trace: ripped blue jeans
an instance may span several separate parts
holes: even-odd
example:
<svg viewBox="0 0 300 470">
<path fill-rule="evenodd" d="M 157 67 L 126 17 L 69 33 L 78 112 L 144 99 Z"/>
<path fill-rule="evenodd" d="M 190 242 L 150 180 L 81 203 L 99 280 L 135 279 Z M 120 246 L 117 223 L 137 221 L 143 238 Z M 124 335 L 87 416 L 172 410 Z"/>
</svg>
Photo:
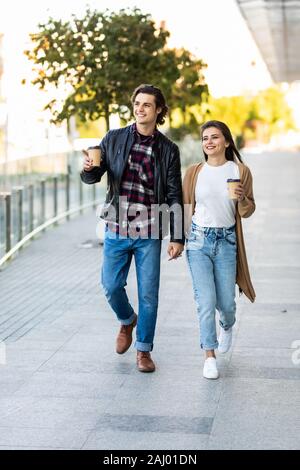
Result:
<svg viewBox="0 0 300 470">
<path fill-rule="evenodd" d="M 215 313 L 217 308 L 220 316 L 220 326 L 226 330 L 232 327 L 235 322 L 236 305 L 235 300 L 236 267 L 237 261 L 237 247 L 235 226 L 228 228 L 219 228 L 201 227 L 192 222 L 191 231 L 187 242 L 186 253 L 188 263 L 192 277 L 194 293 L 200 325 L 200 339 L 201 347 L 205 350 L 210 350 L 217 349 L 218 345 L 216 329 Z"/>
</svg>

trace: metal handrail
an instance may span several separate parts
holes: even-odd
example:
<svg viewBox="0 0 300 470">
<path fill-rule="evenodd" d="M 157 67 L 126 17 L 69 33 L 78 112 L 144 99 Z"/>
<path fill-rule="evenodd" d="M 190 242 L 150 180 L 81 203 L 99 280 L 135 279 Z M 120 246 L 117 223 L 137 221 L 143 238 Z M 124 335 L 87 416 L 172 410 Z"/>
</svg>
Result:
<svg viewBox="0 0 300 470">
<path fill-rule="evenodd" d="M 4 255 L 0 260 L 0 268 L 21 248 L 23 247 L 25 243 L 48 227 L 56 223 L 60 220 L 67 217 L 67 218 L 71 215 L 77 212 L 80 212 L 87 208 L 94 206 L 100 203 L 100 200 L 95 200 L 84 204 L 60 214 L 59 215 L 48 220 L 48 221 L 37 227 L 20 240 L 17 244 Z"/>
</svg>

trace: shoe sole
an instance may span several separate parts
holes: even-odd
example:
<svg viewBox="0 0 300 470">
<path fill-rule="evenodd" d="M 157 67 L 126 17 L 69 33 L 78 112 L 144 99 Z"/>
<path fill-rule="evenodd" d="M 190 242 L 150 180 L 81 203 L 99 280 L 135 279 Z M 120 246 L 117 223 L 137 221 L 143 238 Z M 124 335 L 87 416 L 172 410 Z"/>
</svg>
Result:
<svg viewBox="0 0 300 470">
<path fill-rule="evenodd" d="M 220 376 L 219 375 L 216 377 L 205 377 L 203 374 L 203 378 L 205 378 L 207 380 L 215 380 L 219 379 Z"/>
<path fill-rule="evenodd" d="M 151 370 L 144 370 L 137 367 L 138 371 L 144 373 L 151 373 L 155 372 L 155 369 Z"/>
</svg>

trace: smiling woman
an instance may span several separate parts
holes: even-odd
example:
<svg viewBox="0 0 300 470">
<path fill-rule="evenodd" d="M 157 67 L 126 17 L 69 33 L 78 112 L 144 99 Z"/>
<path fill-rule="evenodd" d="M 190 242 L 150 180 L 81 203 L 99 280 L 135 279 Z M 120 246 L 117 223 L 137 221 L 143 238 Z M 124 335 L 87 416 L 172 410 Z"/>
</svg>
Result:
<svg viewBox="0 0 300 470">
<path fill-rule="evenodd" d="M 205 123 L 201 129 L 203 152 L 204 152 L 205 160 L 207 161 L 210 155 L 210 164 L 214 166 L 222 165 L 227 160 L 234 161 L 235 156 L 241 163 L 242 161 L 241 156 L 237 149 L 228 126 L 220 121 L 213 120 Z"/>
<path fill-rule="evenodd" d="M 205 162 L 193 165 L 187 170 L 183 184 L 185 212 L 185 228 L 187 241 L 186 252 L 193 283 L 195 297 L 200 324 L 200 344 L 205 353 L 203 376 L 208 379 L 217 379 L 219 375 L 216 362 L 215 349 L 224 354 L 230 349 L 232 340 L 232 329 L 235 322 L 236 307 L 235 298 L 235 284 L 253 303 L 255 296 L 249 273 L 242 230 L 241 217 L 249 217 L 255 210 L 251 172 L 243 163 L 227 125 L 219 121 L 209 121 L 202 126 L 201 133 Z M 228 190 L 228 179 L 240 181 L 236 186 L 233 199 Z M 220 334 L 217 340 L 215 316 L 216 308 L 220 313 Z"/>
</svg>

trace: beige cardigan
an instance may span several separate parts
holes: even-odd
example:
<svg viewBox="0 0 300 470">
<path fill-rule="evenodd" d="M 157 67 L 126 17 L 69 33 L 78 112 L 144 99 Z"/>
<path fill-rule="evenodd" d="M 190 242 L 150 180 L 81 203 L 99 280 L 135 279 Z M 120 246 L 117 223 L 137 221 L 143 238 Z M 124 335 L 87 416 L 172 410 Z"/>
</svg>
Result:
<svg viewBox="0 0 300 470">
<path fill-rule="evenodd" d="M 255 210 L 255 204 L 252 185 L 252 176 L 249 168 L 238 161 L 236 161 L 239 168 L 240 178 L 245 191 L 245 199 L 242 201 L 237 203 L 236 220 L 237 250 L 237 270 L 236 283 L 238 284 L 240 292 L 242 292 L 249 298 L 252 303 L 255 299 L 255 292 L 251 282 L 248 266 L 242 228 L 241 217 L 249 218 Z M 183 182 L 183 194 L 184 204 L 185 230 L 186 236 L 189 232 L 192 218 L 195 208 L 195 189 L 198 175 L 203 167 L 203 163 L 199 163 L 191 166 L 187 169 Z"/>
</svg>

